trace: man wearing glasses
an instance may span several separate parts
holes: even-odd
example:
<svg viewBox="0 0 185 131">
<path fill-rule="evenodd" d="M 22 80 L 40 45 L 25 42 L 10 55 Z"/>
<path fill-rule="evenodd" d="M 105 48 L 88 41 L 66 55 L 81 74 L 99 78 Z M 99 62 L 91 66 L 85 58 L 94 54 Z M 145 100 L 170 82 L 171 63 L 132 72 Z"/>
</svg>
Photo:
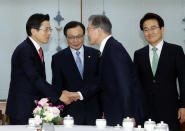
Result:
<svg viewBox="0 0 185 131">
<path fill-rule="evenodd" d="M 10 120 L 10 124 L 15 125 L 23 125 L 28 124 L 28 119 L 33 117 L 33 110 L 36 106 L 33 100 L 38 100 L 45 97 L 49 98 L 54 103 L 58 101 L 58 99 L 63 100 L 63 96 L 57 92 L 57 90 L 50 85 L 46 80 L 45 70 L 45 66 L 42 48 L 41 47 L 42 44 L 48 43 L 51 33 L 51 31 L 49 19 L 49 15 L 39 14 L 33 14 L 28 20 L 26 26 L 27 35 L 28 35 L 27 39 L 23 41 L 20 45 L 18 45 L 14 52 L 12 56 L 11 63 L 11 79 L 8 97 L 6 110 L 6 114 L 8 115 Z"/>
<path fill-rule="evenodd" d="M 98 65 L 98 61 L 99 51 L 97 50 L 83 45 L 84 42 L 85 28 L 83 24 L 79 22 L 75 21 L 71 21 L 65 25 L 64 30 L 64 34 L 66 37 L 69 47 L 59 52 L 52 57 L 52 68 L 53 76 L 52 83 L 58 90 L 58 92 L 62 92 L 66 95 L 64 103 L 66 104 L 64 111 L 64 115 L 69 114 L 74 117 L 74 123 L 78 125 L 95 125 L 95 120 L 101 116 L 98 93 L 97 81 Z"/>
<path fill-rule="evenodd" d="M 138 73 L 140 81 L 144 89 L 147 100 L 148 110 L 149 111 L 148 118 L 150 118 L 158 123 L 161 121 L 163 121 L 168 124 L 171 131 L 180 131 L 180 123 L 183 123 L 185 120 L 185 58 L 183 50 L 181 46 L 176 45 L 168 43 L 163 41 L 164 27 L 164 22 L 162 18 L 158 15 L 153 13 L 148 13 L 140 20 L 140 27 L 144 34 L 145 39 L 150 44 L 145 47 L 136 51 L 134 55 L 134 62 L 136 66 Z M 178 95 L 176 80 L 178 78 L 180 93 Z"/>
</svg>

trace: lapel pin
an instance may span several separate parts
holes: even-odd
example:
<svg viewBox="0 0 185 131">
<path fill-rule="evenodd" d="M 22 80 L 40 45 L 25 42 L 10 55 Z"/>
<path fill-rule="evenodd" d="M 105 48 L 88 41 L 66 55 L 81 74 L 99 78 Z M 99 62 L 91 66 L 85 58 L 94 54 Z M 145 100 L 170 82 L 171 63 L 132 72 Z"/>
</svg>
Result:
<svg viewBox="0 0 185 131">
<path fill-rule="evenodd" d="M 91 56 L 88 56 L 89 59 Z"/>
</svg>

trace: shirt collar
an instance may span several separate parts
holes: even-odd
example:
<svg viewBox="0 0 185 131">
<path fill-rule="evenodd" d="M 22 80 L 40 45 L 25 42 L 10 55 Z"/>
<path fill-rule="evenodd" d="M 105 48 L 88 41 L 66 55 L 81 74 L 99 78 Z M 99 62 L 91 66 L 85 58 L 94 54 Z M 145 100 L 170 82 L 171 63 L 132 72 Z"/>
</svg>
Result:
<svg viewBox="0 0 185 131">
<path fill-rule="evenodd" d="M 107 41 L 112 35 L 107 36 L 102 42 L 101 42 L 99 50 L 100 50 L 101 54 L 102 54 L 104 48 Z"/>
<path fill-rule="evenodd" d="M 163 46 L 164 41 L 162 39 L 161 42 L 155 46 L 159 51 L 161 51 Z M 149 46 L 149 47 L 151 51 L 153 47 L 150 43 Z"/>
<path fill-rule="evenodd" d="M 30 41 L 31 40 L 37 51 L 39 50 L 41 46 L 34 40 L 29 36 Z"/>
<path fill-rule="evenodd" d="M 76 50 L 70 47 L 70 51 L 71 50 L 73 54 L 76 54 L 77 51 L 79 51 L 81 56 L 82 54 L 83 56 L 84 50 L 83 44 L 79 50 Z"/>
</svg>

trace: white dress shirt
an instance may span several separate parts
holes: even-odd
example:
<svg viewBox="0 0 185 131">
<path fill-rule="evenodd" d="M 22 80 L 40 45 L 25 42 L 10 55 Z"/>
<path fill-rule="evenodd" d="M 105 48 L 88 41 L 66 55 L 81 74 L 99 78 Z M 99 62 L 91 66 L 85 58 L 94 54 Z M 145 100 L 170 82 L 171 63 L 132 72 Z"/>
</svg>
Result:
<svg viewBox="0 0 185 131">
<path fill-rule="evenodd" d="M 101 53 L 101 55 L 103 51 L 106 43 L 107 41 L 112 35 L 107 36 L 104 40 L 103 39 L 100 45 L 100 48 L 99 49 Z"/>
<path fill-rule="evenodd" d="M 79 51 L 81 53 L 79 55 L 82 63 L 82 67 L 84 70 L 84 47 L 82 45 L 81 48 L 78 50 L 74 50 L 76 49 L 70 48 L 70 49 L 73 55 L 75 62 L 76 60 L 76 52 Z"/>
<path fill-rule="evenodd" d="M 29 36 L 29 38 L 32 42 L 36 49 L 39 55 L 39 50 L 41 46 L 34 40 Z"/>
<path fill-rule="evenodd" d="M 159 60 L 161 52 L 163 45 L 164 41 L 162 40 L 160 43 L 155 46 L 157 49 L 156 54 L 157 52 L 158 57 L 158 61 Z M 151 67 L 152 67 L 153 53 L 153 49 L 152 51 L 153 46 L 149 44 L 149 54 Z"/>
</svg>

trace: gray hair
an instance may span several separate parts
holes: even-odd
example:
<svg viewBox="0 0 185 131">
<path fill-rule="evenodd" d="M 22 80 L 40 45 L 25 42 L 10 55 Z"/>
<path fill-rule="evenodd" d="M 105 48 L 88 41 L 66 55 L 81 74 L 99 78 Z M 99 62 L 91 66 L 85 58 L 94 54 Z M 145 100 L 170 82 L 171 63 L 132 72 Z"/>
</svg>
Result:
<svg viewBox="0 0 185 131">
<path fill-rule="evenodd" d="M 88 21 L 93 23 L 91 24 L 95 27 L 93 28 L 98 28 L 99 27 L 106 33 L 110 33 L 111 35 L 112 31 L 112 25 L 109 19 L 104 15 L 91 15 L 88 20 Z"/>
</svg>

